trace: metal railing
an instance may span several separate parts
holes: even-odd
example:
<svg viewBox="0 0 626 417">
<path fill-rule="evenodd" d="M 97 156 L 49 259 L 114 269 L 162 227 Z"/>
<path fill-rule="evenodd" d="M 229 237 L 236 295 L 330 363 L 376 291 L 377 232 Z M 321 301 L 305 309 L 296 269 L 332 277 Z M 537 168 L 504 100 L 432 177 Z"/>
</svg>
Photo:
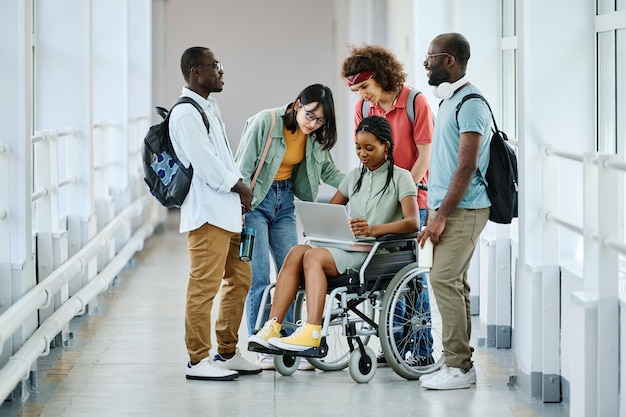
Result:
<svg viewBox="0 0 626 417">
<path fill-rule="evenodd" d="M 56 131 L 45 130 L 36 132 L 31 138 L 33 164 L 31 189 L 26 181 L 31 203 L 31 211 L 24 214 L 32 217 L 32 237 L 35 244 L 33 256 L 37 259 L 36 271 L 26 279 L 35 285 L 0 314 L 0 353 L 3 357 L 0 370 L 0 399 L 6 399 L 20 382 L 34 375 L 37 359 L 48 354 L 50 348 L 66 338 L 67 326 L 74 317 L 83 313 L 90 302 L 107 288 L 136 252 L 142 249 L 144 242 L 164 219 L 164 211 L 149 194 L 140 192 L 137 185 L 143 182 L 136 168 L 123 182 L 131 184 L 117 192 L 123 197 L 118 201 L 110 192 L 112 185 L 106 176 L 100 176 L 96 164 L 112 165 L 111 159 L 124 155 L 125 148 L 135 149 L 141 145 L 135 137 L 127 137 L 124 143 L 108 152 L 105 144 L 109 142 L 109 133 L 113 125 L 100 123 L 94 126 L 93 150 L 97 157 L 85 173 L 78 165 L 69 163 L 73 155 L 80 154 L 79 130 L 74 128 Z M 91 182 L 90 188 L 98 187 L 97 195 L 82 193 L 79 187 L 67 187 L 72 185 L 83 186 L 78 175 L 85 175 Z M 95 236 L 90 235 L 87 242 L 82 240 L 80 227 L 94 227 L 98 230 Z M 95 210 L 95 216 L 85 219 L 76 202 L 81 200 L 89 210 Z M 140 130 L 149 121 L 141 116 L 128 122 L 136 130 Z M 20 346 L 11 342 L 21 329 L 29 329 L 20 337 L 27 338 Z M 0 206 L 0 220 L 8 217 L 7 208 Z M 8 152 L 8 148 L 0 143 L 0 154 Z M 33 317 L 38 317 L 38 325 L 32 330 Z"/>
<path fill-rule="evenodd" d="M 559 160 L 564 159 L 582 164 L 583 225 L 576 224 L 564 218 L 558 208 L 548 206 L 540 213 L 545 222 L 558 225 L 583 237 L 583 255 L 582 290 L 571 292 L 571 311 L 560 311 L 561 315 L 576 321 L 576 329 L 560 344 L 570 346 L 569 357 L 576 357 L 576 366 L 571 368 L 570 408 L 580 415 L 588 416 L 605 415 L 617 415 L 619 406 L 619 366 L 621 353 L 626 351 L 621 345 L 620 332 L 620 263 L 626 252 L 622 227 L 624 222 L 624 174 L 626 170 L 626 163 L 616 155 L 592 153 L 578 154 L 561 150 L 545 144 L 542 148 L 544 154 L 543 163 L 544 198 L 551 195 L 551 202 L 559 199 L 558 179 L 547 178 L 546 172 L 556 172 L 557 178 L 560 171 Z M 553 256 L 552 261 L 558 263 L 558 249 L 550 248 L 545 250 Z"/>
<path fill-rule="evenodd" d="M 102 292 L 106 290 L 111 282 L 129 261 L 136 252 L 142 249 L 145 239 L 150 236 L 160 221 L 154 216 L 150 216 L 133 234 L 124 246 L 104 268 L 75 294 L 62 304 L 51 316 L 47 318 L 0 370 L 0 398 L 5 399 L 22 379 L 27 378 L 32 367 L 40 356 L 49 354 L 50 343 L 75 316 L 82 313 L 89 302 Z M 86 265 L 99 254 L 108 249 L 116 234 L 126 226 L 131 220 L 140 216 L 154 206 L 154 199 L 147 195 L 138 199 L 120 213 L 83 248 L 41 283 L 36 286 L 0 315 L 0 347 L 13 335 L 34 312 L 50 303 L 55 294 L 73 278 L 83 273 Z"/>
</svg>

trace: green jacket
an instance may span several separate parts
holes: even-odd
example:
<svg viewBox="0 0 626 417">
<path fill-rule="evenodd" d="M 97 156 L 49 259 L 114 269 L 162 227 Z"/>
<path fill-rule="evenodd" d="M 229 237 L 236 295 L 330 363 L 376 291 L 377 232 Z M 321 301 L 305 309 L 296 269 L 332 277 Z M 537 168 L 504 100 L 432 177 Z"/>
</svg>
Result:
<svg viewBox="0 0 626 417">
<path fill-rule="evenodd" d="M 325 150 L 309 135 L 307 140 L 304 160 L 293 168 L 292 181 L 294 194 L 298 199 L 306 201 L 316 201 L 321 181 L 337 189 L 345 174 L 338 170 L 329 151 Z M 247 119 L 235 157 L 236 162 L 242 174 L 244 182 L 249 185 L 255 172 L 265 146 L 271 124 L 271 117 L 270 110 L 264 110 Z M 276 121 L 274 129 L 271 133 L 272 142 L 254 188 L 254 196 L 251 209 L 255 208 L 262 202 L 270 188 L 287 149 L 283 132 L 284 125 L 282 117 L 286 112 L 288 105 L 278 108 L 274 109 Z"/>
</svg>

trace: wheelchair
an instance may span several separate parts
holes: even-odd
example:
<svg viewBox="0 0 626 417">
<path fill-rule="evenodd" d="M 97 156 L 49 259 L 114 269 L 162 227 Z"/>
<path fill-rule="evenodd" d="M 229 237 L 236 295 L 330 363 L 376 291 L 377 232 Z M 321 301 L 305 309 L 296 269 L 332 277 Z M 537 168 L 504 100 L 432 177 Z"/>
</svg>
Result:
<svg viewBox="0 0 626 417">
<path fill-rule="evenodd" d="M 320 346 L 297 352 L 265 347 L 252 343 L 247 348 L 252 351 L 274 355 L 275 370 L 284 376 L 292 375 L 298 368 L 299 362 L 303 358 L 321 371 L 336 371 L 348 368 L 350 376 L 356 383 L 366 383 L 372 379 L 377 369 L 377 355 L 368 344 L 373 336 L 377 336 L 387 363 L 398 375 L 410 380 L 418 379 L 421 375 L 433 372 L 443 366 L 442 324 L 434 296 L 429 285 L 429 269 L 417 266 L 417 233 L 378 236 L 358 272 L 348 273 L 328 280 L 327 298 L 324 308 Z M 286 336 L 285 329 L 293 329 L 306 320 L 305 290 L 301 284 L 296 297 L 294 307 L 294 323 L 283 322 L 281 333 Z M 271 306 L 271 297 L 276 283 L 272 283 L 265 288 L 254 332 L 261 328 Z"/>
</svg>

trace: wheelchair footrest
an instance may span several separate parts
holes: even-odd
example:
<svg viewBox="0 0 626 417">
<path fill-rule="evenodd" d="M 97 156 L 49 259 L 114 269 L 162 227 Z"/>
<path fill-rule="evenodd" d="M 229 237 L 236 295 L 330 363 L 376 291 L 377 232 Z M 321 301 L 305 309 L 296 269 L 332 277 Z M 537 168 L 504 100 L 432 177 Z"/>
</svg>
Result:
<svg viewBox="0 0 626 417">
<path fill-rule="evenodd" d="M 307 349 L 303 351 L 295 351 L 280 349 L 272 347 L 268 348 L 253 342 L 248 343 L 248 350 L 250 351 L 267 354 L 278 355 L 287 355 L 305 357 L 322 358 L 326 356 L 328 352 L 328 346 L 325 337 L 323 337 L 319 347 L 314 347 Z"/>
</svg>

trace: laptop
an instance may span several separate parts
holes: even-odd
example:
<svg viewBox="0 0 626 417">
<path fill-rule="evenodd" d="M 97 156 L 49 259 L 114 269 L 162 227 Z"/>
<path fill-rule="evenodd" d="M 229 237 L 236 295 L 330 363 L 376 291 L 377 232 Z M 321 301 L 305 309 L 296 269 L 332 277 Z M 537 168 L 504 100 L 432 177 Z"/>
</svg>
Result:
<svg viewBox="0 0 626 417">
<path fill-rule="evenodd" d="M 304 235 L 308 241 L 314 242 L 318 242 L 324 246 L 331 246 L 346 250 L 369 250 L 374 242 L 376 237 L 355 236 L 352 231 L 349 225 L 349 218 L 347 207 L 343 205 L 314 202 L 310 202 L 295 200 L 295 204 L 297 215 L 303 227 Z"/>
</svg>

